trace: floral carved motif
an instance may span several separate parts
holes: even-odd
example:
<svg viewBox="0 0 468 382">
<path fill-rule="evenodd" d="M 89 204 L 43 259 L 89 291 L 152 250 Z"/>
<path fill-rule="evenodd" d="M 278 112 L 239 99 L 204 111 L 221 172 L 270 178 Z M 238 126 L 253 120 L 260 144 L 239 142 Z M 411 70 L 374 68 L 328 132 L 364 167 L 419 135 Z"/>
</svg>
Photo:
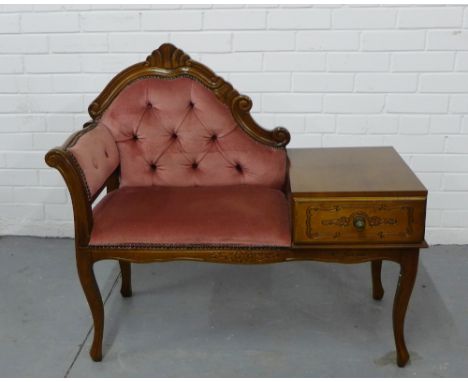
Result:
<svg viewBox="0 0 468 382">
<path fill-rule="evenodd" d="M 348 216 L 343 216 L 339 218 L 333 219 L 323 219 L 321 222 L 322 225 L 335 225 L 343 227 L 351 225 L 353 222 L 353 218 L 358 215 L 365 219 L 368 225 L 372 227 L 382 225 L 393 225 L 397 223 L 397 218 L 387 218 L 376 216 L 370 216 L 364 212 L 351 213 L 352 214 Z"/>
<path fill-rule="evenodd" d="M 251 264 L 255 264 L 256 263 L 260 264 L 265 263 L 280 262 L 285 260 L 285 255 L 274 251 L 270 252 L 266 251 L 257 252 L 250 250 L 245 251 L 233 251 L 229 253 L 225 252 L 211 252 L 206 255 L 209 260 L 210 261 L 228 263 Z"/>
</svg>

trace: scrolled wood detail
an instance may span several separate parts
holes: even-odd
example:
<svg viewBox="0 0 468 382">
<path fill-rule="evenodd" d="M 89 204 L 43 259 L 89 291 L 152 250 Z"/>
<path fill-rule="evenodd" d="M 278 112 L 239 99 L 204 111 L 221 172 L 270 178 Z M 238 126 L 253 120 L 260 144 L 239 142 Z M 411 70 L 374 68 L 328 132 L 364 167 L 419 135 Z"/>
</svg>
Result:
<svg viewBox="0 0 468 382">
<path fill-rule="evenodd" d="M 234 99 L 233 104 L 237 107 L 239 111 L 244 112 L 250 112 L 251 109 L 253 105 L 252 101 L 249 96 L 242 95 L 240 95 Z"/>
<path fill-rule="evenodd" d="M 46 163 L 51 167 L 56 168 L 61 174 L 64 179 L 70 194 L 74 213 L 75 239 L 77 245 L 86 245 L 88 244 L 93 222 L 91 206 L 91 202 L 89 198 L 89 193 L 79 167 L 70 152 L 65 150 L 63 146 L 60 148 L 52 149 L 46 154 L 45 159 Z M 71 142 L 74 136 L 70 139 Z M 64 146 L 68 144 L 66 142 Z"/>
<path fill-rule="evenodd" d="M 90 116 L 94 119 L 98 117 L 100 109 L 101 109 L 101 105 L 95 99 L 88 107 L 88 112 Z"/>
<path fill-rule="evenodd" d="M 277 127 L 273 129 L 272 134 L 273 139 L 277 142 L 279 146 L 286 146 L 290 141 L 290 134 L 288 130 L 286 128 L 282 127 Z"/>
<path fill-rule="evenodd" d="M 107 108 L 122 90 L 132 82 L 145 78 L 157 78 L 170 80 L 182 77 L 187 77 L 198 82 L 214 93 L 220 101 L 229 107 L 234 118 L 242 130 L 258 142 L 276 148 L 283 148 L 290 142 L 290 133 L 283 127 L 272 130 L 266 130 L 256 123 L 250 113 L 252 102 L 250 98 L 241 94 L 229 83 L 206 66 L 192 59 L 185 52 L 171 44 L 166 43 L 162 45 L 148 56 L 145 61 L 132 65 L 115 76 L 93 102 L 88 107 L 89 114 L 94 121 L 98 121 Z"/>
<path fill-rule="evenodd" d="M 284 147 L 290 142 L 290 134 L 284 127 L 278 127 L 271 131 L 265 130 L 257 124 L 251 116 L 250 111 L 253 105 L 252 101 L 248 96 L 242 95 L 239 94 L 232 99 L 231 110 L 233 115 L 239 126 L 253 138 L 265 144 L 276 147 Z"/>
</svg>

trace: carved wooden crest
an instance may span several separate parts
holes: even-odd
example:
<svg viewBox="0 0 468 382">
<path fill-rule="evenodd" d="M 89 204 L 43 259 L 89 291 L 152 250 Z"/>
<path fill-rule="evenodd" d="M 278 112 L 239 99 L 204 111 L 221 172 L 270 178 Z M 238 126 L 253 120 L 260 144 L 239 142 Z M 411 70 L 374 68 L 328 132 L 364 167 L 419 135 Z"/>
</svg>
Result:
<svg viewBox="0 0 468 382">
<path fill-rule="evenodd" d="M 189 66 L 190 57 L 181 50 L 177 48 L 171 44 L 162 44 L 158 49 L 153 51 L 146 59 L 146 65 L 150 66 L 163 68 L 168 69 L 175 69 L 184 66 Z"/>
<path fill-rule="evenodd" d="M 136 80 L 150 77 L 168 79 L 174 79 L 180 77 L 187 77 L 199 82 L 214 93 L 218 99 L 229 107 L 234 118 L 240 127 L 253 138 L 264 144 L 275 147 L 285 147 L 290 140 L 290 133 L 284 128 L 278 127 L 271 131 L 264 129 L 255 122 L 250 113 L 252 106 L 251 99 L 235 90 L 231 84 L 215 74 L 212 70 L 200 63 L 191 59 L 189 55 L 171 44 L 165 43 L 151 53 L 145 61 L 133 65 L 116 75 L 99 95 L 89 106 L 88 111 L 93 120 L 98 120 L 117 95 L 128 85 Z"/>
</svg>

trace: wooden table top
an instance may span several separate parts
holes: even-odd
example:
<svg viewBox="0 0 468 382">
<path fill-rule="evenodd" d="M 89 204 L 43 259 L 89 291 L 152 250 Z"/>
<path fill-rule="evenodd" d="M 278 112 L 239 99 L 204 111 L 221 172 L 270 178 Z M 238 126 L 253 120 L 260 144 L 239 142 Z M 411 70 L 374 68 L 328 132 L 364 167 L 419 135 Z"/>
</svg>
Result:
<svg viewBox="0 0 468 382">
<path fill-rule="evenodd" d="M 290 181 L 292 193 L 296 195 L 312 196 L 427 196 L 427 190 L 393 147 L 355 147 L 351 148 L 327 148 L 287 149 L 290 162 Z"/>
</svg>

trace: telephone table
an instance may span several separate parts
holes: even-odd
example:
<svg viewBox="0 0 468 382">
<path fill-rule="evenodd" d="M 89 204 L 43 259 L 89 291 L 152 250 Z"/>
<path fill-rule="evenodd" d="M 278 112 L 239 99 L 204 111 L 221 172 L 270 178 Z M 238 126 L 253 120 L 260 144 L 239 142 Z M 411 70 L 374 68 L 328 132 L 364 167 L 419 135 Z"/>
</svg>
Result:
<svg viewBox="0 0 468 382">
<path fill-rule="evenodd" d="M 384 293 L 380 278 L 382 260 L 394 261 L 400 265 L 400 273 L 393 308 L 393 327 L 397 353 L 397 365 L 404 366 L 409 359 L 404 337 L 404 319 L 417 273 L 419 250 L 428 246 L 424 240 L 427 190 L 392 147 L 360 147 L 349 148 L 287 149 L 290 162 L 290 191 L 293 249 L 314 251 L 316 260 L 343 263 L 371 262 L 373 298 L 380 301 Z"/>
</svg>

